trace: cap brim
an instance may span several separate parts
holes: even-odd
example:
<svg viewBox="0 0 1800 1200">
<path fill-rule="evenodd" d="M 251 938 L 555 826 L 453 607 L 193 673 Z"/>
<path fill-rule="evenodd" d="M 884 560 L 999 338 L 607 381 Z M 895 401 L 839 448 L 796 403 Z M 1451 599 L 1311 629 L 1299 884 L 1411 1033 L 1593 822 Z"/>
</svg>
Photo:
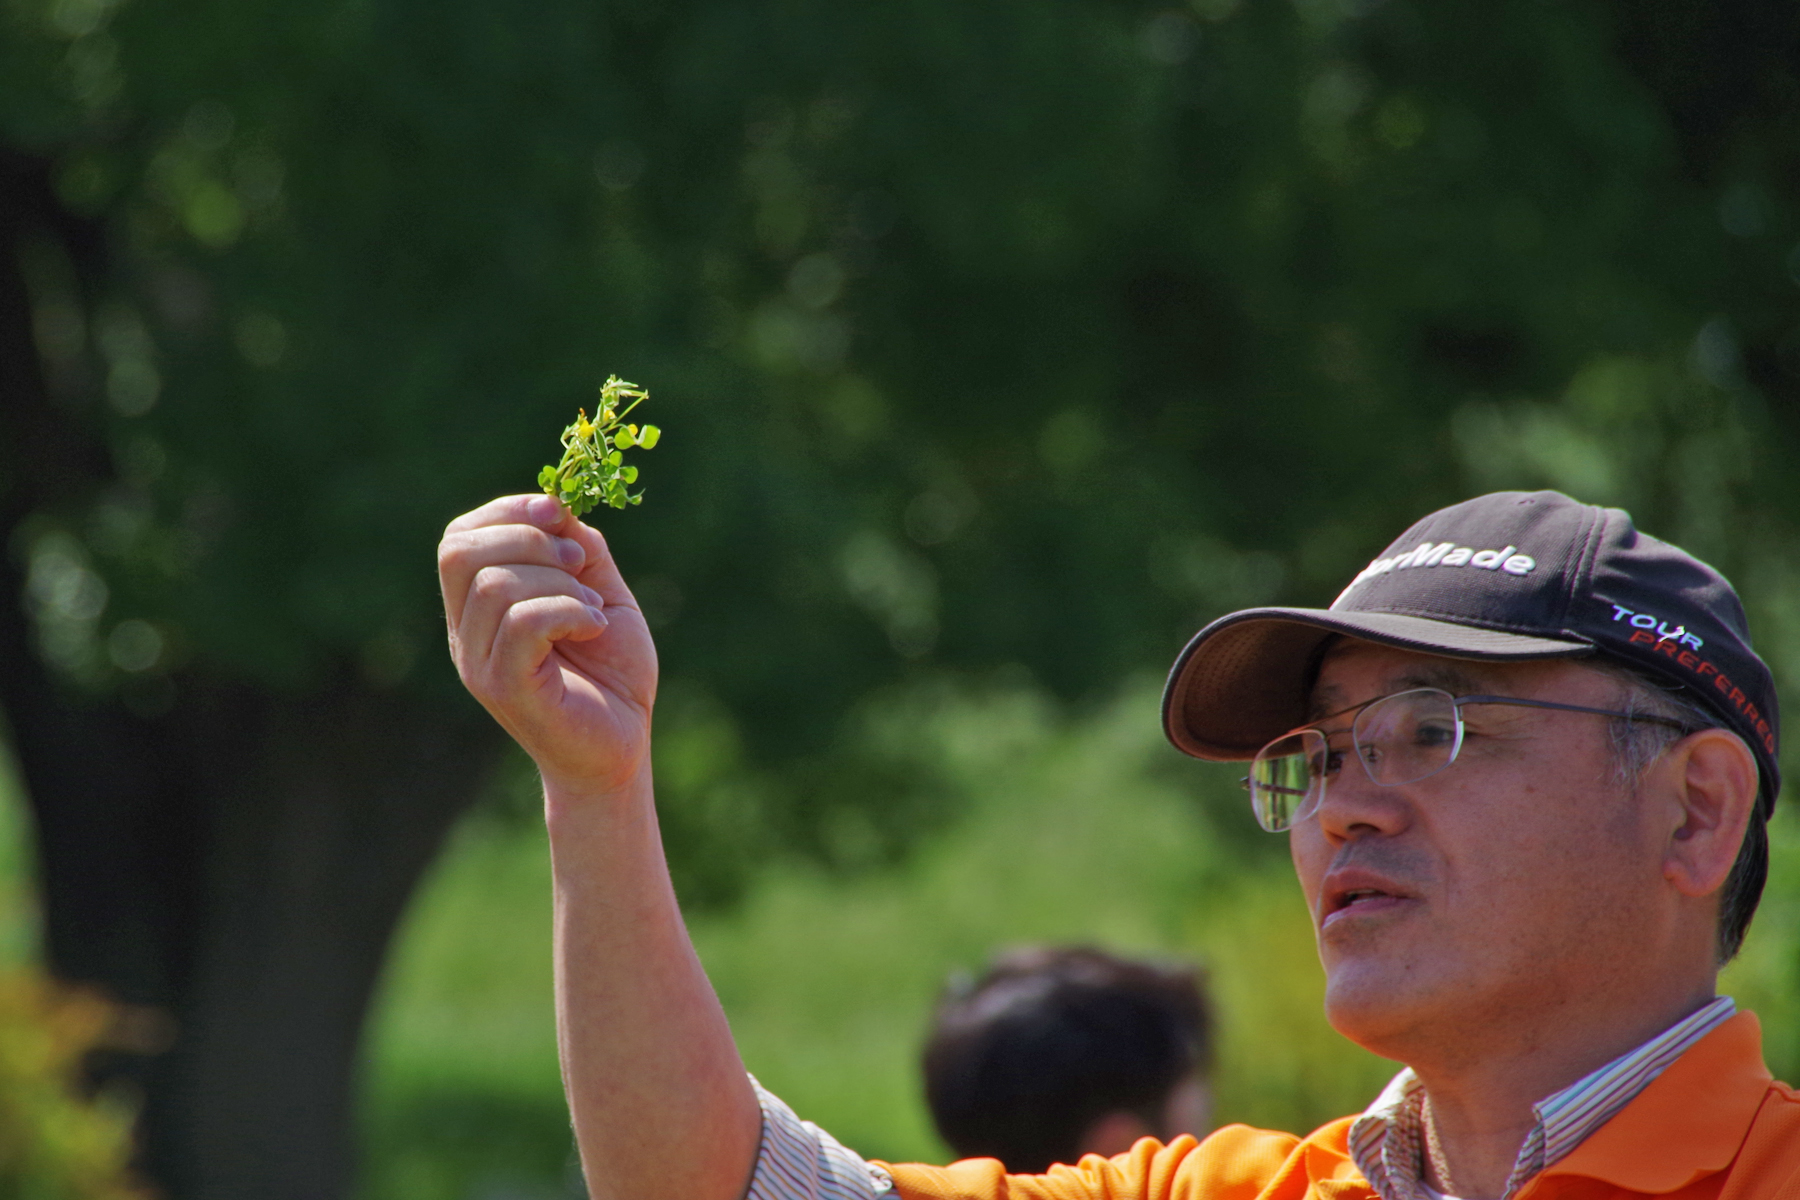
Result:
<svg viewBox="0 0 1800 1200">
<path fill-rule="evenodd" d="M 1308 678 L 1324 641 L 1334 635 L 1345 635 L 1388 646 L 1442 656 L 1485 661 L 1516 661 L 1576 657 L 1595 653 L 1595 646 L 1585 641 L 1516 634 L 1399 614 L 1274 607 L 1245 610 L 1220 618 L 1197 633 L 1174 663 L 1163 697 L 1163 722 L 1169 740 L 1184 753 L 1203 759 L 1225 761 L 1250 759 L 1265 744 L 1306 720 Z"/>
</svg>

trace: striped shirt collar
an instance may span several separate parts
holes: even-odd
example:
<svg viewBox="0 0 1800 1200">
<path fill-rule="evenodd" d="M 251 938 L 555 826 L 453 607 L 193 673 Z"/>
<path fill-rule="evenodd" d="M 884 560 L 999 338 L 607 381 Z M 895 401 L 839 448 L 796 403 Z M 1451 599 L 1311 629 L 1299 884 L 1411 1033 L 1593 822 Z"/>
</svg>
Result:
<svg viewBox="0 0 1800 1200">
<path fill-rule="evenodd" d="M 1668 1066 L 1737 1011 L 1733 999 L 1720 996 L 1649 1041 L 1534 1105 L 1535 1124 L 1522 1146 L 1503 1195 L 1509 1199 L 1532 1177 L 1564 1157 L 1629 1103 Z M 1348 1141 L 1353 1161 L 1383 1200 L 1427 1200 L 1422 1177 L 1424 1087 L 1409 1067 L 1401 1071 L 1350 1129 Z"/>
</svg>

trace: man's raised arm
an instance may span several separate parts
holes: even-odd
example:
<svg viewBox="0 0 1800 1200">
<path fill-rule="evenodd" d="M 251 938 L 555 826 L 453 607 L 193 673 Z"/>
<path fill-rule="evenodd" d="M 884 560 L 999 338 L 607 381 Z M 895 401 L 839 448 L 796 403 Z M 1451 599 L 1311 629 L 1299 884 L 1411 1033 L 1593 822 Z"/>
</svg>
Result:
<svg viewBox="0 0 1800 1200">
<path fill-rule="evenodd" d="M 500 498 L 450 523 L 439 549 L 439 564 L 452 654 L 465 685 L 535 760 L 543 777 L 554 874 L 558 1032 L 563 1075 L 590 1193 L 605 1200 L 665 1196 L 702 1200 L 738 1200 L 748 1185 L 759 1147 L 760 1111 L 720 1006 L 687 936 L 667 873 L 654 809 L 649 746 L 658 667 L 649 631 L 602 538 L 547 495 Z"/>
</svg>

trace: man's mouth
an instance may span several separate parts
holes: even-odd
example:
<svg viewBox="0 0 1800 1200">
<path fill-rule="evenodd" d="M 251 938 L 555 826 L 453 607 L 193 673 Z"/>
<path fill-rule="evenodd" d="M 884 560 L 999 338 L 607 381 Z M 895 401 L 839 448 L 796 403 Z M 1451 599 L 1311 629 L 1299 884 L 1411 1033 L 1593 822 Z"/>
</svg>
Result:
<svg viewBox="0 0 1800 1200">
<path fill-rule="evenodd" d="M 1321 909 L 1321 929 L 1344 919 L 1371 916 L 1403 906 L 1417 898 L 1399 887 L 1384 880 L 1356 879 L 1353 872 L 1346 872 L 1343 877 L 1329 882 Z"/>
</svg>

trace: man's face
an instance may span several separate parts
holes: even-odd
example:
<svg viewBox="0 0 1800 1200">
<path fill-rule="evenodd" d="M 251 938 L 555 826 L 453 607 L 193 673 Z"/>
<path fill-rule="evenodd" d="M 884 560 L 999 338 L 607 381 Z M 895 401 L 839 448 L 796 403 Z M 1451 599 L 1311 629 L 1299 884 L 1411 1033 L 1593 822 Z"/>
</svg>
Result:
<svg viewBox="0 0 1800 1200">
<path fill-rule="evenodd" d="M 1373 784 L 1348 748 L 1351 715 L 1320 719 L 1370 699 L 1424 685 L 1459 695 L 1483 693 L 1616 709 L 1621 686 L 1604 675 L 1571 663 L 1478 664 L 1345 641 L 1327 655 L 1312 697 L 1314 721 L 1346 755 L 1315 814 L 1296 824 L 1290 834 L 1293 859 L 1310 908 L 1327 977 L 1327 1016 L 1341 1033 L 1379 1053 L 1412 1061 L 1427 1054 L 1491 1053 L 1496 1039 L 1528 1039 L 1543 1020 L 1612 1002 L 1629 991 L 1670 931 L 1660 908 L 1662 835 L 1615 774 L 1606 717 L 1497 705 L 1464 708 L 1465 739 L 1457 760 L 1438 775 L 1391 788 Z"/>
</svg>

